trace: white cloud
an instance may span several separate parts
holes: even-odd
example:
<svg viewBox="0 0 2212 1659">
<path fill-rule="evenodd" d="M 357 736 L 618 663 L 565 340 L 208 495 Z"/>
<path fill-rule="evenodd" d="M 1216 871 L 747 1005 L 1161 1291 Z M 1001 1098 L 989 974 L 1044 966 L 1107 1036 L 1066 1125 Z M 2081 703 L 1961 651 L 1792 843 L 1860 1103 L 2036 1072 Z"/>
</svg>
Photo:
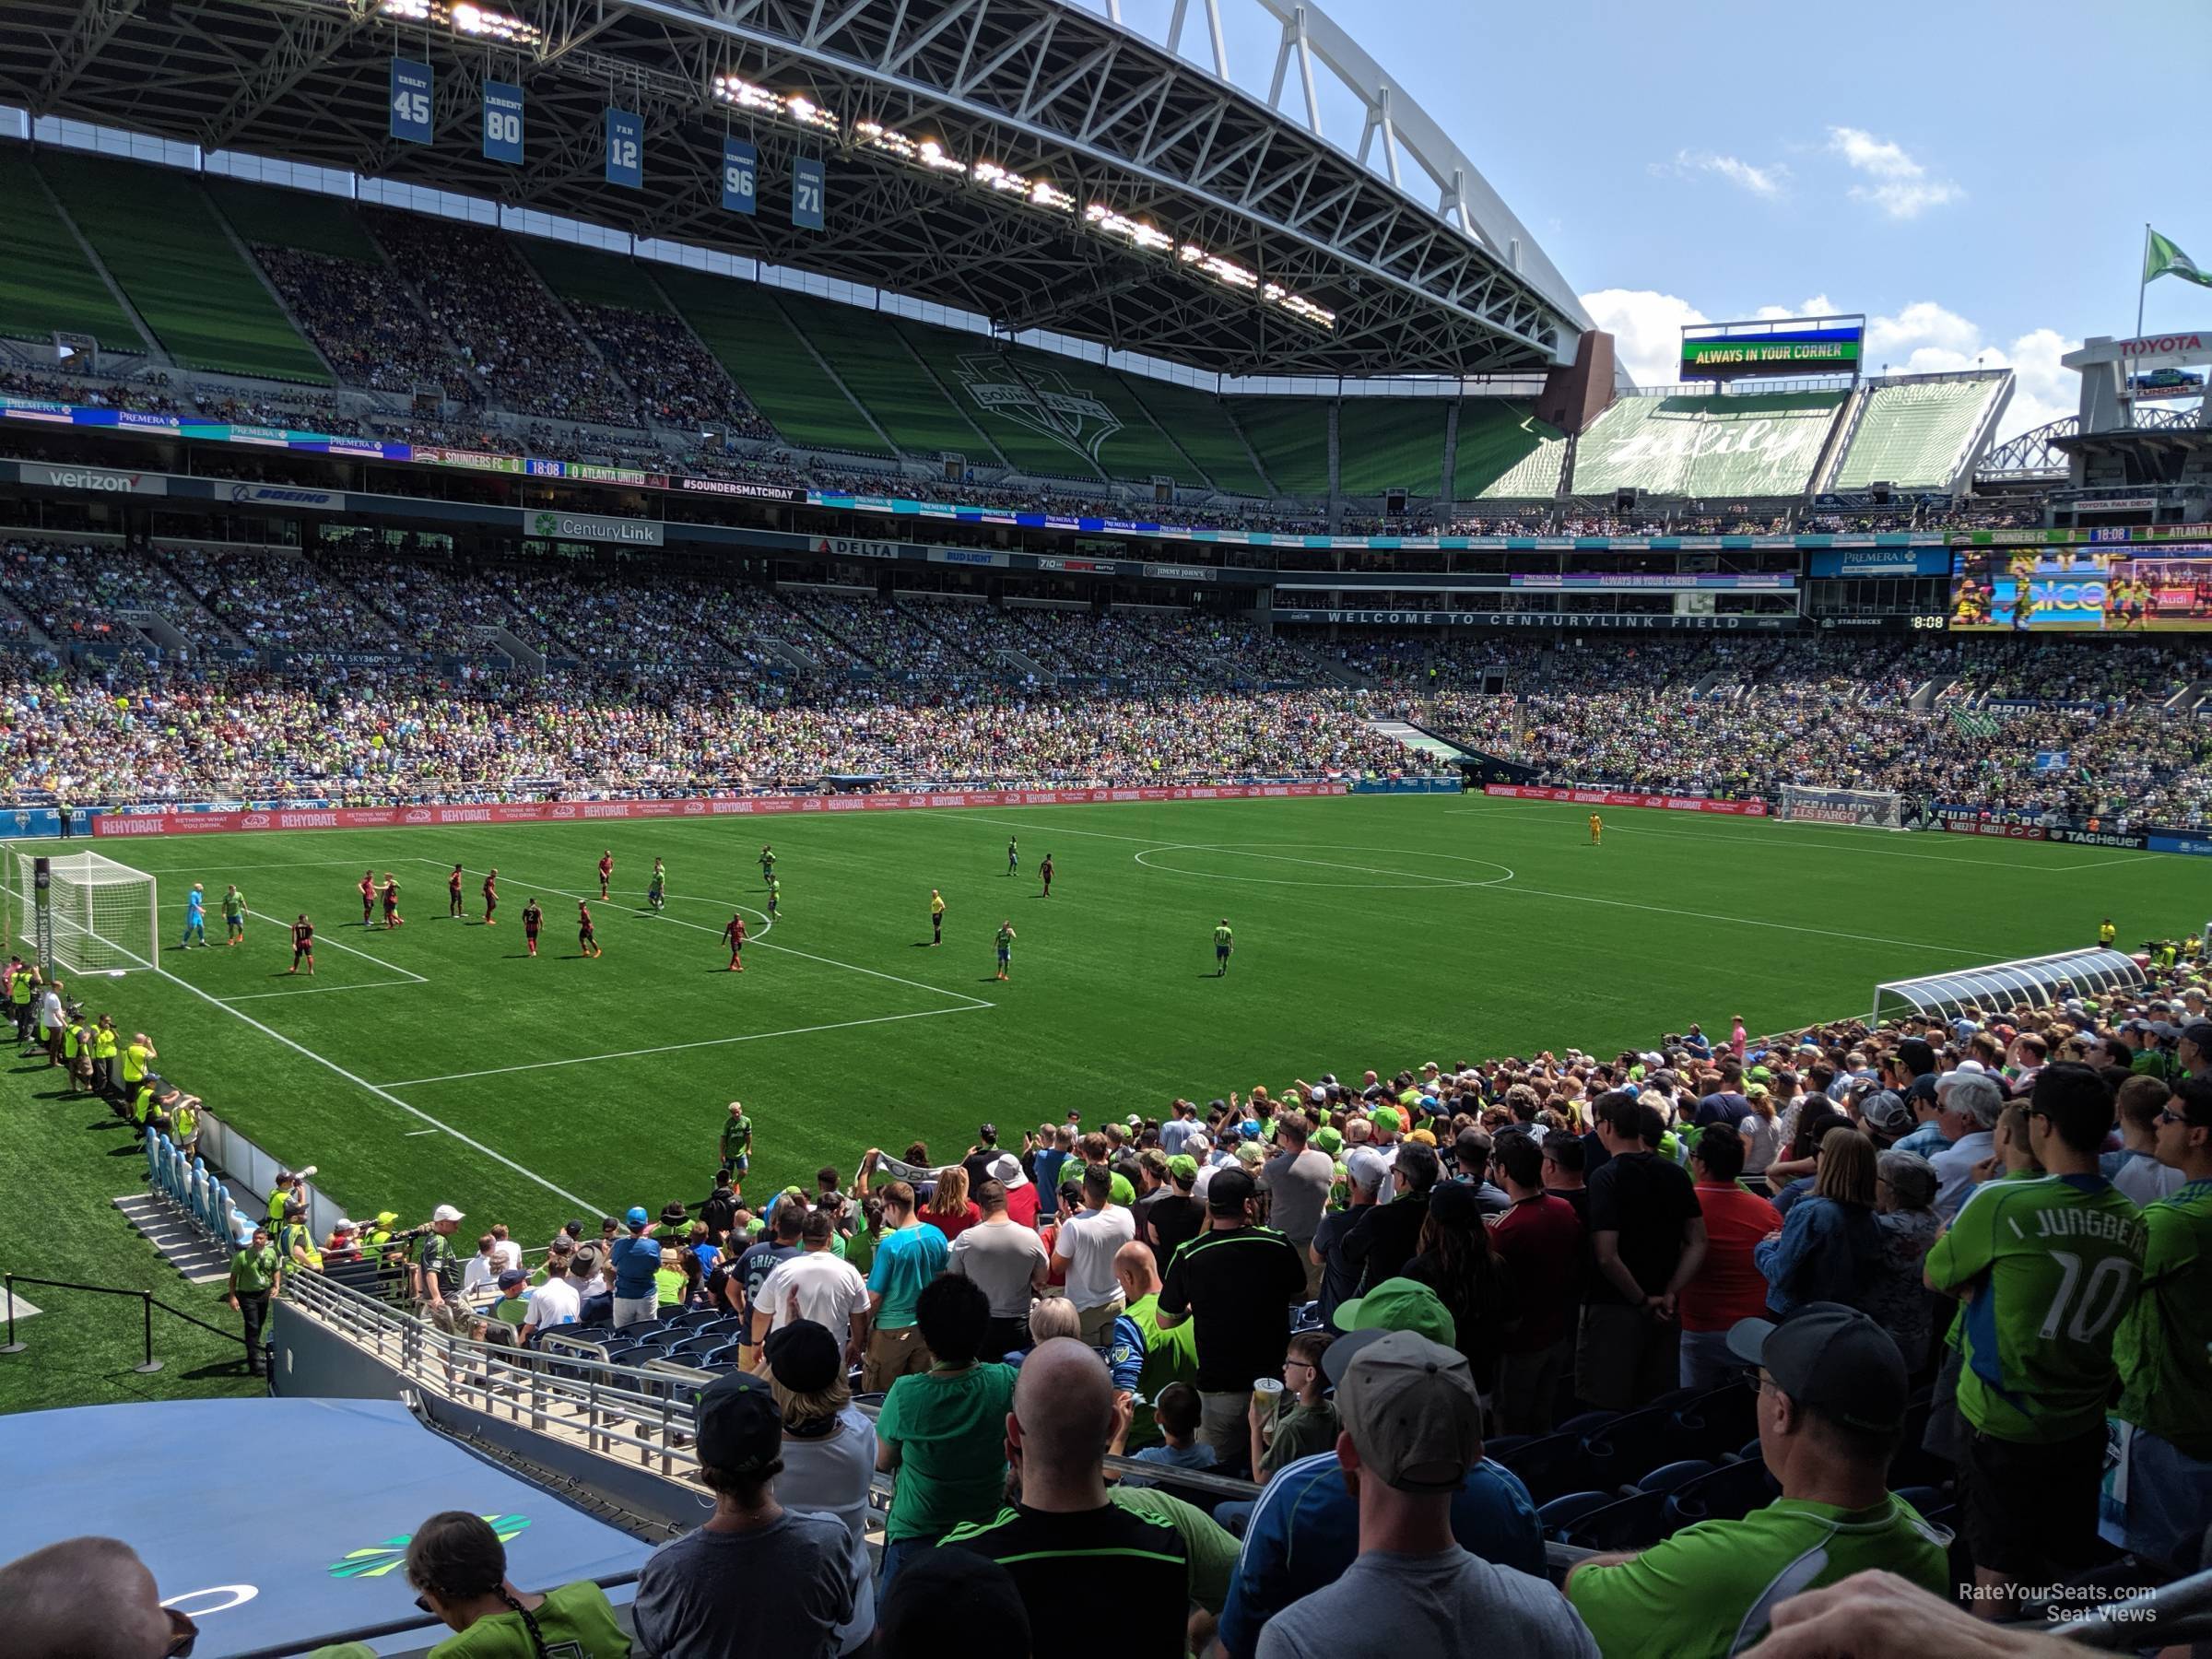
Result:
<svg viewBox="0 0 2212 1659">
<path fill-rule="evenodd" d="M 1763 200 L 1778 200 L 1787 195 L 1792 179 L 1789 168 L 1783 164 L 1758 165 L 1735 156 L 1685 149 L 1678 152 L 1671 163 L 1654 163 L 1647 170 L 1655 176 L 1688 177 L 1700 173 L 1712 174 Z"/>
<path fill-rule="evenodd" d="M 1934 300 L 1916 300 L 1889 315 L 1869 316 L 1866 337 L 1865 372 L 1935 373 L 2010 367 L 2015 374 L 2015 390 L 1998 428 L 2005 439 L 2077 412 L 2079 377 L 2059 360 L 2081 342 L 2048 326 L 2028 331 L 2006 345 L 1989 339 L 1979 324 Z M 1617 358 L 1641 386 L 1674 385 L 1678 374 L 1680 329 L 1712 320 L 1687 299 L 1656 291 L 1612 288 L 1582 296 L 1583 306 L 1598 327 L 1615 335 Z M 1754 320 L 1779 320 L 1793 316 L 1834 314 L 1835 308 L 1826 295 L 1815 295 L 1795 307 L 1767 303 L 1749 313 Z"/>
<path fill-rule="evenodd" d="M 1963 199 L 1966 192 L 1954 182 L 1936 176 L 1894 140 L 1878 138 L 1864 129 L 1838 125 L 1829 127 L 1828 151 L 1875 183 L 1853 183 L 1846 192 L 1851 199 L 1871 204 L 1891 218 L 1904 220 L 1918 218 L 1926 211 Z"/>
</svg>

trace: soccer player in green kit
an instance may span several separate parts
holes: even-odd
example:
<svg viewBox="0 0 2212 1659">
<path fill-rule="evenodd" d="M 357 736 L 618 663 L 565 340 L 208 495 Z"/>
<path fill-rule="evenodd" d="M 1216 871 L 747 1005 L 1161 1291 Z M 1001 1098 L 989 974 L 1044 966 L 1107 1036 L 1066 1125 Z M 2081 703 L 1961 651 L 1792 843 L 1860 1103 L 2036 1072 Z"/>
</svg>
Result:
<svg viewBox="0 0 2212 1659">
<path fill-rule="evenodd" d="M 226 945 L 235 946 L 242 942 L 245 918 L 248 912 L 243 896 L 234 885 L 227 886 L 221 903 L 227 935 Z"/>
<path fill-rule="evenodd" d="M 2115 1119 L 2112 1091 L 2097 1071 L 2077 1063 L 2056 1063 L 2038 1074 L 2027 1106 L 2030 1141 L 2045 1176 L 1986 1183 L 1973 1192 L 1926 1257 L 1928 1288 L 1963 1300 L 1958 1406 L 1966 1431 L 1959 1463 L 1962 1524 L 1977 1571 L 1976 1613 L 1990 1619 L 2009 1617 L 2015 1586 L 2044 1583 L 2095 1558 L 2098 1505 L 2107 1442 L 2106 1405 L 2115 1384 L 2114 1333 L 2136 1296 L 2146 1257 L 2146 1227 L 2135 1206 L 2098 1172 L 2100 1155 Z"/>
<path fill-rule="evenodd" d="M 1217 978 L 1226 974 L 1233 947 L 1233 935 L 1227 918 L 1222 918 L 1214 931 L 1214 944 L 1217 961 Z"/>
<path fill-rule="evenodd" d="M 1003 922 L 995 935 L 996 950 L 996 980 L 1005 981 L 1008 979 L 1008 970 L 1010 962 L 1010 948 L 1017 936 L 1008 918 Z"/>
<path fill-rule="evenodd" d="M 657 912 L 665 909 L 665 874 L 664 861 L 656 856 L 649 881 L 647 901 L 650 908 Z"/>
</svg>

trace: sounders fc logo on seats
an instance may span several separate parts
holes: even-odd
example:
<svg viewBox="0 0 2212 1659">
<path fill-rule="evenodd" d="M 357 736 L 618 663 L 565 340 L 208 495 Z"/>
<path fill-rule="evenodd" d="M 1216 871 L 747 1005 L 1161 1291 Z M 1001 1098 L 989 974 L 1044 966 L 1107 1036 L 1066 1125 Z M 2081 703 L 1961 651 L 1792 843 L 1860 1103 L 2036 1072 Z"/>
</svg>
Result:
<svg viewBox="0 0 2212 1659">
<path fill-rule="evenodd" d="M 412 1534 L 404 1534 L 388 1538 L 376 1545 L 352 1550 L 329 1565 L 327 1571 L 330 1577 L 352 1579 L 382 1577 L 403 1565 Z M 502 1544 L 510 1541 L 532 1524 L 527 1517 L 517 1514 L 487 1513 L 482 1516 Z"/>
<path fill-rule="evenodd" d="M 981 408 L 1034 431 L 1097 465 L 1100 447 L 1124 425 L 1118 417 L 1096 396 L 1071 388 L 1060 371 L 1031 367 L 1018 374 L 1011 364 L 994 355 L 972 355 L 960 358 L 960 382 Z"/>
</svg>

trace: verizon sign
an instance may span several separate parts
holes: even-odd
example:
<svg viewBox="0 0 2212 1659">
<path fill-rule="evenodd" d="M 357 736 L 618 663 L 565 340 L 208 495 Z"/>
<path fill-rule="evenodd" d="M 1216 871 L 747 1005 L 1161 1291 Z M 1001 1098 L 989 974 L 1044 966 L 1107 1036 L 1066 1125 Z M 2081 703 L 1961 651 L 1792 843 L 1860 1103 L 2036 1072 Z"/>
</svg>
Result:
<svg viewBox="0 0 2212 1659">
<path fill-rule="evenodd" d="M 18 464 L 18 477 L 23 484 L 112 495 L 167 495 L 169 479 L 162 475 L 79 466 L 58 466 L 44 463 L 26 461 Z"/>
</svg>

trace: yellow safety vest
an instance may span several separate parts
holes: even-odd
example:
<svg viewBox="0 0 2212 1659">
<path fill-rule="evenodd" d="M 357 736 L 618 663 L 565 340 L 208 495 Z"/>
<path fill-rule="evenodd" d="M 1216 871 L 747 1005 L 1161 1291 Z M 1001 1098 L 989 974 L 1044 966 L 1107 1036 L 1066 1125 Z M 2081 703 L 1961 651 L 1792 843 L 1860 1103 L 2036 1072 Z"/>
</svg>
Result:
<svg viewBox="0 0 2212 1659">
<path fill-rule="evenodd" d="M 291 1265 L 295 1247 L 303 1249 L 309 1266 L 319 1272 L 323 1266 L 323 1253 L 315 1245 L 311 1230 L 304 1224 L 290 1224 L 279 1230 L 279 1245 L 287 1263 Z"/>
<path fill-rule="evenodd" d="M 113 1059 L 117 1053 L 117 1033 L 110 1027 L 97 1027 L 93 1035 L 95 1059 Z"/>
</svg>

